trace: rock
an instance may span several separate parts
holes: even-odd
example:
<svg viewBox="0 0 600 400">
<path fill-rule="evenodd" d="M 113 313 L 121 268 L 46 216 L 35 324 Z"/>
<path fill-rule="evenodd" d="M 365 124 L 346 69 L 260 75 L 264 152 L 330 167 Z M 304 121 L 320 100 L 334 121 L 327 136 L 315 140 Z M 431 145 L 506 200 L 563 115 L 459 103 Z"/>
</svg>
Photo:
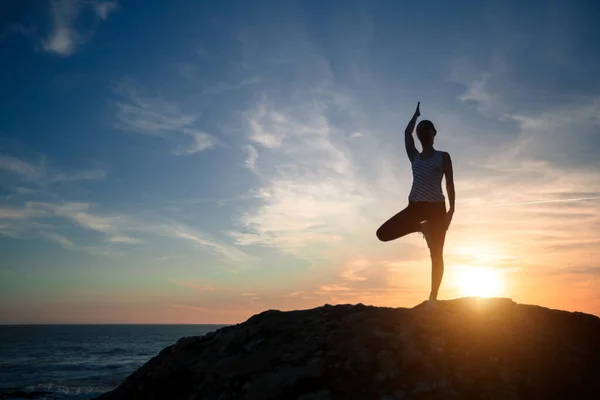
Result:
<svg viewBox="0 0 600 400">
<path fill-rule="evenodd" d="M 600 399 L 600 318 L 582 313 L 574 313 L 515 303 L 509 299 L 464 298 L 438 302 L 434 308 L 421 304 L 411 309 L 374 307 L 365 305 L 328 305 L 309 310 L 284 312 L 271 310 L 255 315 L 243 323 L 197 338 L 184 338 L 161 352 L 132 374 L 116 389 L 102 396 L 97 400 L 172 400 L 293 399 L 302 400 L 371 399 L 578 399 Z"/>
<path fill-rule="evenodd" d="M 331 396 L 328 390 L 321 390 L 321 391 L 308 394 L 302 395 L 296 398 L 296 400 L 330 400 Z"/>
</svg>

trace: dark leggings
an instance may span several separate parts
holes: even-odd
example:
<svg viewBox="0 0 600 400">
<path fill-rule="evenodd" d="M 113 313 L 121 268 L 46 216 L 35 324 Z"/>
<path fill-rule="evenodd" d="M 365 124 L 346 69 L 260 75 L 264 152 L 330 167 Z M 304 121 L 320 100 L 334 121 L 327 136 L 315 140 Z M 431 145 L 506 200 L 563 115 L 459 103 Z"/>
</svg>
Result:
<svg viewBox="0 0 600 400">
<path fill-rule="evenodd" d="M 426 221 L 429 234 L 429 241 L 430 249 L 432 253 L 443 250 L 446 233 L 448 227 L 445 202 L 409 202 L 408 206 L 385 222 L 376 232 L 378 239 L 382 241 L 390 241 L 414 232 L 419 232 L 421 222 Z"/>
</svg>

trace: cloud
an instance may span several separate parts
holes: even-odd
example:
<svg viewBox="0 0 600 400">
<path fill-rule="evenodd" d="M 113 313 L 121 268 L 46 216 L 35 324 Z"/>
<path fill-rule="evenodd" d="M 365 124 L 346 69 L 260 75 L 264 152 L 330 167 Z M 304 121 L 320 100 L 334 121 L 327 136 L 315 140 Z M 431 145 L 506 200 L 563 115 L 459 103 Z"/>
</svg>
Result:
<svg viewBox="0 0 600 400">
<path fill-rule="evenodd" d="M 132 237 L 126 236 L 111 236 L 106 239 L 107 242 L 113 243 L 132 244 L 137 244 L 142 242 L 138 239 Z"/>
<path fill-rule="evenodd" d="M 43 41 L 42 46 L 45 51 L 50 52 L 64 56 L 69 56 L 73 54 L 77 51 L 78 47 L 88 41 L 94 34 L 95 26 L 89 28 L 87 32 L 83 33 L 74 28 L 74 24 L 78 19 L 82 10 L 91 6 L 97 18 L 104 20 L 119 7 L 116 2 L 103 2 L 99 1 L 85 2 L 78 0 L 50 0 L 50 10 L 52 18 L 52 28 L 46 39 Z"/>
<path fill-rule="evenodd" d="M 207 235 L 199 232 L 191 228 L 181 225 L 173 225 L 171 226 L 167 226 L 161 230 L 165 235 L 190 241 L 200 246 L 208 248 L 232 261 L 239 262 L 249 262 L 252 258 L 240 250 L 232 246 L 217 242 L 207 237 Z"/>
<path fill-rule="evenodd" d="M 53 227 L 39 221 L 51 215 L 43 210 L 39 210 L 28 206 L 0 205 L 0 235 L 15 238 L 25 238 L 33 236 L 34 233 L 47 229 L 51 229 Z"/>
<path fill-rule="evenodd" d="M 50 184 L 60 182 L 72 182 L 84 180 L 103 180 L 106 176 L 106 171 L 99 169 L 94 169 L 77 172 L 71 174 L 59 173 L 49 179 L 44 181 L 45 184 Z"/>
<path fill-rule="evenodd" d="M 76 247 L 67 237 L 54 231 L 56 227 L 50 222 L 53 217 L 60 217 L 68 219 L 87 229 L 104 233 L 109 232 L 113 227 L 102 218 L 88 213 L 89 203 L 56 201 L 50 202 L 37 200 L 41 198 L 59 199 L 58 195 L 50 191 L 46 186 L 62 182 L 75 182 L 83 180 L 100 180 L 105 178 L 105 171 L 97 169 L 77 171 L 70 173 L 60 172 L 48 167 L 43 159 L 38 165 L 15 157 L 7 156 L 0 156 L 0 169 L 10 172 L 35 187 L 17 186 L 11 190 L 19 196 L 11 195 L 6 198 L 14 204 L 0 205 L 0 235 L 8 236 L 16 238 L 29 238 L 41 235 L 59 244 L 64 248 L 68 249 Z M 36 201 L 24 201 L 24 199 L 36 199 Z"/>
<path fill-rule="evenodd" d="M 189 128 L 196 120 L 196 116 L 191 114 L 183 113 L 178 105 L 174 103 L 166 101 L 159 97 L 150 97 L 143 95 L 135 88 L 131 85 L 123 83 L 115 87 L 115 93 L 121 98 L 113 103 L 117 106 L 116 119 L 116 126 L 121 129 L 139 133 L 162 137 L 167 136 L 174 131 L 179 132 Z"/>
<path fill-rule="evenodd" d="M 116 107 L 115 126 L 122 130 L 159 137 L 172 140 L 181 139 L 187 137 L 191 138 L 191 143 L 173 150 L 174 155 L 191 155 L 213 147 L 219 142 L 215 137 L 194 127 L 197 119 L 196 115 L 183 112 L 178 104 L 163 99 L 159 97 L 150 97 L 143 95 L 131 85 L 123 83 L 114 90 L 119 97 L 114 103 Z"/>
<path fill-rule="evenodd" d="M 103 216 L 90 213 L 89 210 L 91 207 L 90 203 L 82 202 L 64 202 L 60 203 L 38 202 L 32 202 L 28 204 L 32 207 L 50 211 L 55 215 L 68 219 L 78 224 L 82 227 L 86 229 L 103 233 L 113 233 L 118 231 L 118 227 L 128 220 L 123 216 Z"/>
<path fill-rule="evenodd" d="M 219 82 L 201 91 L 201 96 L 211 96 L 220 95 L 224 94 L 228 92 L 237 90 L 263 82 L 265 80 L 261 75 L 257 75 L 242 80 L 238 82 L 231 83 L 229 82 Z"/>
<path fill-rule="evenodd" d="M 30 237 L 40 233 L 65 247 L 69 247 L 66 236 L 55 231 L 62 227 L 53 219 L 60 218 L 69 221 L 86 230 L 102 234 L 104 243 L 117 244 L 135 244 L 142 243 L 142 239 L 135 236 L 150 235 L 156 237 L 168 237 L 182 240 L 192 243 L 196 247 L 204 248 L 229 260 L 249 266 L 255 259 L 234 246 L 220 242 L 212 238 L 207 234 L 181 224 L 175 221 L 160 221 L 156 219 L 147 219 L 121 213 L 101 211 L 99 206 L 88 202 L 68 201 L 60 200 L 55 196 L 56 200 L 50 201 L 29 201 L 23 202 L 19 205 L 0 205 L 0 235 L 15 237 Z M 98 178 L 104 174 L 92 173 L 59 174 L 55 182 Z M 101 254 L 115 252 L 113 248 L 100 248 L 92 246 L 83 246 L 79 248 L 95 254 Z M 40 191 L 26 189 L 17 191 L 26 194 L 35 194 Z M 33 168 L 18 168 L 20 172 L 29 173 Z M 12 161 L 6 165 L 23 165 Z"/>
<path fill-rule="evenodd" d="M 192 143 L 184 147 L 178 149 L 173 152 L 173 154 L 178 155 L 189 155 L 201 152 L 212 147 L 217 143 L 214 137 L 206 133 L 186 129 L 182 132 L 192 138 Z"/>
<path fill-rule="evenodd" d="M 143 104 L 139 98 L 131 97 L 131 103 L 117 102 L 117 112 L 116 116 L 117 122 L 116 126 L 122 129 L 145 134 L 162 137 L 166 137 L 173 131 L 181 131 L 193 123 L 196 119 L 193 115 L 183 115 L 175 106 L 170 104 L 166 107 L 162 107 L 156 103 L 152 105 L 143 101 Z"/>
<path fill-rule="evenodd" d="M 274 148 L 279 147 L 282 143 L 285 133 L 280 125 L 287 123 L 289 124 L 285 117 L 278 113 L 273 111 L 269 112 L 265 104 L 260 104 L 256 110 L 252 114 L 249 119 L 250 133 L 250 140 L 267 148 Z M 269 129 L 265 129 L 265 124 L 270 124 Z"/>
<path fill-rule="evenodd" d="M 246 112 L 247 138 L 249 142 L 244 148 L 248 155 L 244 165 L 260 178 L 259 185 L 251 190 L 253 198 L 260 203 L 257 207 L 249 208 L 236 217 L 235 221 L 242 229 L 230 233 L 239 245 L 257 245 L 275 248 L 283 252 L 296 254 L 307 246 L 316 245 L 328 247 L 355 233 L 368 218 L 363 211 L 371 204 L 373 198 L 368 185 L 362 185 L 362 178 L 355 169 L 352 152 L 347 145 L 347 132 L 332 125 L 326 116 L 326 112 L 337 105 L 326 95 L 324 99 L 310 100 L 289 106 L 265 98 L 252 109 Z M 262 168 L 258 169 L 256 163 L 259 158 Z"/>
<path fill-rule="evenodd" d="M 247 152 L 248 156 L 244 163 L 245 167 L 249 169 L 254 172 L 257 172 L 256 167 L 256 163 L 258 160 L 258 152 L 254 146 L 250 145 L 246 145 L 242 148 Z"/>
<path fill-rule="evenodd" d="M 100 169 L 96 169 L 76 171 L 72 173 L 66 173 L 58 171 L 48 167 L 44 161 L 37 165 L 27 161 L 11 156 L 4 156 L 0 155 L 0 169 L 17 175 L 28 181 L 36 183 L 40 185 L 51 184 L 61 182 L 74 182 L 84 180 L 102 180 L 106 177 L 106 172 Z M 23 188 L 16 189 L 21 193 L 32 193 L 39 190 Z"/>
<path fill-rule="evenodd" d="M 596 200 L 600 200 L 600 196 L 594 196 L 590 197 L 585 197 L 562 199 L 539 200 L 519 202 L 515 203 L 497 204 L 490 205 L 489 207 L 505 207 L 520 206 L 533 205 L 553 203 L 572 202 L 579 201 Z"/>
<path fill-rule="evenodd" d="M 344 279 L 350 281 L 364 281 L 369 278 L 358 274 L 368 268 L 370 265 L 369 261 L 365 258 L 359 258 L 354 260 L 353 260 L 347 264 L 346 268 L 344 268 L 340 275 Z"/>
<path fill-rule="evenodd" d="M 295 292 L 291 292 L 285 295 L 287 297 L 294 297 L 299 296 L 305 293 L 305 291 L 293 291 Z"/>
<path fill-rule="evenodd" d="M 0 220 L 20 220 L 34 218 L 49 215 L 44 211 L 29 207 L 18 207 L 7 205 L 0 205 Z"/>
<path fill-rule="evenodd" d="M 572 268 L 564 269 L 563 271 L 568 274 L 580 274 L 597 276 L 600 275 L 600 267 L 598 266 L 591 266 L 589 267 L 576 268 Z"/>
<path fill-rule="evenodd" d="M 0 169 L 19 175 L 28 180 L 32 180 L 33 181 L 41 179 L 45 174 L 45 170 L 43 166 L 35 166 L 28 163 L 22 160 L 13 157 L 0 155 Z"/>
<path fill-rule="evenodd" d="M 78 16 L 80 4 L 79 0 L 51 0 L 50 5 L 53 24 L 52 30 L 43 45 L 44 50 L 66 56 L 70 55 L 76 51 L 77 46 L 85 41 L 77 31 L 71 27 Z"/>
<path fill-rule="evenodd" d="M 321 285 L 323 286 L 319 286 L 319 291 L 330 292 L 332 292 L 347 291 L 351 289 L 350 287 L 339 285 Z"/>
<path fill-rule="evenodd" d="M 64 236 L 61 235 L 53 232 L 41 232 L 42 235 L 47 238 L 51 240 L 56 242 L 66 249 L 70 249 L 74 247 L 74 243 Z"/>
<path fill-rule="evenodd" d="M 101 2 L 103 1 L 96 1 L 92 3 L 97 16 L 102 20 L 106 20 L 110 14 L 115 12 L 119 9 L 119 5 L 117 2 L 109 1 Z"/>
</svg>

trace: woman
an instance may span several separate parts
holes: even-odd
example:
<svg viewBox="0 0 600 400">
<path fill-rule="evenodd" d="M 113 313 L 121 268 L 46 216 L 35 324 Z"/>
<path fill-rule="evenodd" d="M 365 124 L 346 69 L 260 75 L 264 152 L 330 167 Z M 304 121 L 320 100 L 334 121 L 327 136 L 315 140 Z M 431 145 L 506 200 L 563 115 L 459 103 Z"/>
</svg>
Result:
<svg viewBox="0 0 600 400">
<path fill-rule="evenodd" d="M 446 152 L 436 150 L 433 146 L 435 136 L 437 132 L 432 122 L 424 119 L 417 125 L 416 132 L 423 149 L 420 154 L 416 149 L 412 134 L 417 120 L 420 115 L 420 101 L 415 112 L 405 131 L 405 145 L 408 157 L 412 165 L 413 181 L 408 206 L 384 223 L 377 231 L 377 237 L 384 242 L 390 241 L 414 232 L 421 232 L 425 238 L 429 247 L 432 264 L 432 280 L 429 300 L 437 300 L 438 292 L 441 283 L 444 270 L 443 250 L 446 233 L 454 213 L 455 196 L 452 165 L 450 155 Z M 449 198 L 450 208 L 446 213 L 445 197 L 442 190 L 441 181 L 445 174 L 446 190 Z"/>
</svg>

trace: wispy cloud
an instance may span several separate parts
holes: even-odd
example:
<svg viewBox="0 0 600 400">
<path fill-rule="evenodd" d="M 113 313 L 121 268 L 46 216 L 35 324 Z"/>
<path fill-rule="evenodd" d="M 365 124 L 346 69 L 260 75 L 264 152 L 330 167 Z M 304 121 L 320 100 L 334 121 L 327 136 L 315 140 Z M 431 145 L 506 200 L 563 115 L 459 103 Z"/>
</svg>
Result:
<svg viewBox="0 0 600 400">
<path fill-rule="evenodd" d="M 104 237 L 99 246 L 83 245 L 77 248 L 96 254 L 113 253 L 122 253 L 120 249 L 113 246 L 144 243 L 144 236 L 167 237 L 182 240 L 221 256 L 228 260 L 247 265 L 254 259 L 234 246 L 219 241 L 202 232 L 174 221 L 162 220 L 158 217 L 149 220 L 145 218 L 124 213 L 107 211 L 99 205 L 80 201 L 65 201 L 55 194 L 47 191 L 47 186 L 62 182 L 74 182 L 84 180 L 97 180 L 105 178 L 105 172 L 99 169 L 87 170 L 69 173 L 51 171 L 44 163 L 37 165 L 10 156 L 0 156 L 0 169 L 17 175 L 31 184 L 44 189 L 34 189 L 17 185 L 13 192 L 21 194 L 12 200 L 15 204 L 0 204 L 0 235 L 15 237 L 31 237 L 37 235 L 42 235 L 66 248 L 74 248 L 73 242 L 59 228 L 56 218 L 66 220 L 88 231 L 102 234 Z M 192 132 L 199 141 L 201 137 L 200 132 Z M 44 195 L 44 201 L 40 200 L 40 195 Z M 102 243 L 110 244 L 102 247 Z"/>
<path fill-rule="evenodd" d="M 141 240 L 139 239 L 127 236 L 111 236 L 106 239 L 107 242 L 115 243 L 130 244 L 136 244 L 141 243 Z"/>
<path fill-rule="evenodd" d="M 323 285 L 319 287 L 319 291 L 332 292 L 346 291 L 350 290 L 350 288 L 346 286 L 338 285 Z"/>
<path fill-rule="evenodd" d="M 19 207 L 8 205 L 0 205 L 0 220 L 17 220 L 34 218 L 49 215 L 43 210 L 41 210 L 27 206 L 25 207 Z"/>
<path fill-rule="evenodd" d="M 198 245 L 209 249 L 233 261 L 238 262 L 250 261 L 253 258 L 233 246 L 218 242 L 208 238 L 206 234 L 201 233 L 191 228 L 181 225 L 174 225 L 166 228 L 161 232 L 170 236 L 190 241 Z"/>
<path fill-rule="evenodd" d="M 354 234 L 360 224 L 365 222 L 365 215 L 361 212 L 373 200 L 368 186 L 361 186 L 361 178 L 356 172 L 352 154 L 347 144 L 348 134 L 330 123 L 324 113 L 336 104 L 326 98 L 321 100 L 280 107 L 273 106 L 274 102 L 265 99 L 253 109 L 246 113 L 249 143 L 245 147 L 248 156 L 244 165 L 258 175 L 260 184 L 251 193 L 261 203 L 257 208 L 248 210 L 235 219 L 243 229 L 231 233 L 238 244 L 274 247 L 284 252 L 295 253 L 313 244 L 327 245 L 340 241 L 345 236 Z M 261 160 L 259 167 L 256 160 Z"/>
<path fill-rule="evenodd" d="M 264 77 L 257 75 L 242 80 L 238 82 L 220 82 L 208 87 L 200 92 L 202 96 L 206 96 L 221 95 L 229 92 L 238 90 L 250 86 L 258 84 L 264 81 Z"/>
<path fill-rule="evenodd" d="M 342 270 L 341 275 L 342 278 L 349 281 L 364 281 L 368 278 L 359 274 L 366 269 L 371 265 L 368 260 L 364 258 L 358 258 L 348 263 L 346 267 Z"/>
<path fill-rule="evenodd" d="M 64 202 L 60 203 L 38 202 L 32 202 L 28 204 L 32 207 L 50 211 L 55 215 L 68 219 L 78 224 L 82 227 L 86 229 L 103 233 L 112 233 L 117 232 L 120 225 L 127 221 L 127 218 L 123 216 L 106 216 L 90 213 L 91 204 L 84 202 Z"/>
<path fill-rule="evenodd" d="M 189 155 L 201 152 L 214 146 L 216 142 L 215 138 L 207 133 L 185 129 L 183 133 L 191 137 L 192 140 L 191 143 L 186 146 L 174 150 L 173 154 L 178 155 Z"/>
<path fill-rule="evenodd" d="M 244 163 L 245 167 L 249 169 L 254 172 L 257 172 L 256 168 L 256 164 L 258 160 L 258 152 L 254 146 L 250 145 L 246 145 L 242 148 L 247 152 L 248 156 Z"/>
<path fill-rule="evenodd" d="M 29 163 L 20 159 L 8 156 L 4 156 L 0 155 L 0 169 L 19 175 L 28 180 L 39 180 L 44 177 L 45 173 L 45 169 L 42 164 L 42 166 L 36 166 Z"/>
<path fill-rule="evenodd" d="M 191 139 L 191 143 L 181 146 L 172 151 L 174 155 L 191 155 L 213 147 L 220 142 L 213 136 L 195 128 L 197 116 L 191 113 L 183 112 L 178 104 L 163 99 L 159 97 L 151 97 L 143 95 L 131 85 L 124 83 L 116 88 L 115 92 L 119 96 L 119 100 L 115 101 L 116 111 L 115 117 L 116 121 L 115 126 L 123 130 L 160 137 L 167 139 Z"/>
<path fill-rule="evenodd" d="M 75 171 L 71 173 L 62 172 L 48 166 L 44 160 L 37 164 L 30 161 L 17 158 L 12 156 L 0 155 L 0 169 L 19 176 L 29 182 L 39 185 L 48 185 L 61 182 L 73 182 L 85 180 L 103 180 L 106 176 L 106 172 L 101 169 L 95 169 Z M 17 190 L 24 194 L 28 189 L 31 194 L 35 189 L 21 188 Z"/>
<path fill-rule="evenodd" d="M 64 236 L 53 232 L 41 232 L 42 235 L 47 238 L 59 244 L 64 248 L 66 249 L 70 249 L 74 247 L 74 243 L 70 240 Z"/>
<path fill-rule="evenodd" d="M 302 295 L 306 292 L 304 291 L 295 291 L 287 294 L 284 296 L 290 297 L 294 297 Z"/>
<path fill-rule="evenodd" d="M 507 147 L 494 152 L 495 157 L 490 157 L 490 161 L 496 162 L 501 159 L 506 164 L 512 163 L 515 159 L 528 162 L 532 160 L 543 160 L 567 166 L 588 163 L 596 155 L 589 149 L 595 147 L 596 133 L 600 123 L 600 96 L 596 93 L 574 96 L 556 94 L 551 100 L 536 101 L 536 94 L 529 94 L 526 89 L 515 83 L 507 71 L 511 70 L 507 65 L 505 58 L 496 55 L 494 66 L 487 70 L 477 65 L 468 57 L 462 58 L 456 62 L 450 74 L 449 79 L 464 86 L 465 90 L 457 98 L 467 104 L 473 104 L 482 115 L 501 121 L 515 124 L 519 128 L 505 137 L 504 143 L 495 143 L 496 147 L 499 145 Z M 572 157 L 574 153 L 578 153 L 578 157 Z"/>
<path fill-rule="evenodd" d="M 48 179 L 43 182 L 46 184 L 50 184 L 60 182 L 72 182 L 86 180 L 101 180 L 105 179 L 106 175 L 106 171 L 99 169 L 93 169 L 91 170 L 87 170 L 76 172 L 71 174 L 59 173 Z"/>
<path fill-rule="evenodd" d="M 503 101 L 502 96 L 495 88 L 501 85 L 498 81 L 502 79 L 505 66 L 505 59 L 496 55 L 493 65 L 493 69 L 485 69 L 476 64 L 471 57 L 466 56 L 454 61 L 449 74 L 448 79 L 452 82 L 464 85 L 465 90 L 458 96 L 458 100 L 468 103 L 474 104 L 476 108 L 482 115 L 491 117 L 504 118 L 507 112 L 507 104 Z"/>
<path fill-rule="evenodd" d="M 119 8 L 119 4 L 114 1 L 94 1 L 92 4 L 97 15 L 101 20 L 106 20 L 110 14 L 116 12 Z"/>
<path fill-rule="evenodd" d="M 527 201 L 514 203 L 510 203 L 490 205 L 489 207 L 507 207 L 520 206 L 533 205 L 554 203 L 571 202 L 583 201 L 592 200 L 600 200 L 600 196 L 594 196 L 592 197 L 585 197 L 562 199 L 543 200 L 531 201 Z"/>
<path fill-rule="evenodd" d="M 97 18 L 103 20 L 107 19 L 110 14 L 119 8 L 117 2 L 107 2 L 99 1 L 85 2 L 78 0 L 50 0 L 50 11 L 52 18 L 52 28 L 42 45 L 44 51 L 55 53 L 64 56 L 69 56 L 76 52 L 79 46 L 88 41 L 94 34 L 95 26 L 90 27 L 87 31 L 83 32 L 78 31 L 74 26 L 82 11 L 91 6 Z"/>
<path fill-rule="evenodd" d="M 116 126 L 121 129 L 149 135 L 164 137 L 169 135 L 173 132 L 180 132 L 190 127 L 196 120 L 196 116 L 188 113 L 183 113 L 178 105 L 174 103 L 166 101 L 161 98 L 144 96 L 136 89 L 131 85 L 123 83 L 116 87 L 115 92 L 120 98 L 113 103 L 117 106 L 116 119 Z"/>
</svg>

